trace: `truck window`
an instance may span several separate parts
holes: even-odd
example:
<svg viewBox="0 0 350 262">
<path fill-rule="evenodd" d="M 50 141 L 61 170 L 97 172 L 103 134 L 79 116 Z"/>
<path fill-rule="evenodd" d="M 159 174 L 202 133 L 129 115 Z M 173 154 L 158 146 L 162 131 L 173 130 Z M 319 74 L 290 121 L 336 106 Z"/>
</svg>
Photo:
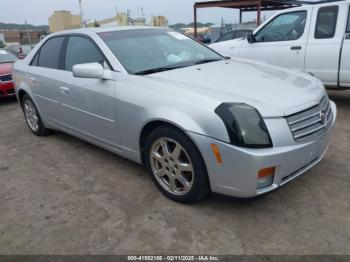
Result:
<svg viewBox="0 0 350 262">
<path fill-rule="evenodd" d="M 315 33 L 315 39 L 329 39 L 334 37 L 336 29 L 338 14 L 339 7 L 337 6 L 326 6 L 328 7 L 323 7 L 318 10 Z"/>
<path fill-rule="evenodd" d="M 234 31 L 230 31 L 230 32 L 224 34 L 216 41 L 219 42 L 231 40 L 234 38 L 234 33 L 235 33 Z"/>
<path fill-rule="evenodd" d="M 236 30 L 235 38 L 239 38 L 246 37 L 248 34 L 249 32 L 250 34 L 251 30 L 238 30 L 237 32 Z"/>
<path fill-rule="evenodd" d="M 299 39 L 303 35 L 307 16 L 307 11 L 296 11 L 298 12 L 293 12 L 282 14 L 276 17 L 271 21 L 255 35 L 256 42 L 266 42 L 287 41 L 291 41 Z"/>
</svg>

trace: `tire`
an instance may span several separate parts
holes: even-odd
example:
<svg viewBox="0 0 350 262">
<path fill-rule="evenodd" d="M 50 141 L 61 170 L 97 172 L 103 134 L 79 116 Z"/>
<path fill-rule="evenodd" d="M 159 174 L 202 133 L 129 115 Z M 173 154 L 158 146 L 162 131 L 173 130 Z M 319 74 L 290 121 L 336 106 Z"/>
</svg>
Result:
<svg viewBox="0 0 350 262">
<path fill-rule="evenodd" d="M 162 126 L 152 131 L 147 138 L 145 148 L 145 164 L 154 182 L 161 192 L 170 199 L 182 203 L 188 204 L 197 202 L 210 192 L 209 182 L 206 168 L 202 157 L 197 148 L 187 136 L 177 129 L 166 126 Z"/>
<path fill-rule="evenodd" d="M 44 123 L 42 121 L 36 106 L 35 105 L 33 101 L 28 95 L 24 95 L 21 102 L 22 108 L 26 122 L 29 128 L 32 132 L 33 133 L 38 136 L 44 136 L 48 135 L 52 133 L 52 130 L 45 127 Z"/>
</svg>

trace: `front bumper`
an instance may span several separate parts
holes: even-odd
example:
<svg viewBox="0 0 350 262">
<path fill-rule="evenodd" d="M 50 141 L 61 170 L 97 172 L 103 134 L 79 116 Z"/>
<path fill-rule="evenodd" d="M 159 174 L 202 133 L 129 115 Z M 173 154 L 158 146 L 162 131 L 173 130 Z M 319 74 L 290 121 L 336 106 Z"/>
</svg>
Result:
<svg viewBox="0 0 350 262">
<path fill-rule="evenodd" d="M 17 95 L 16 94 L 14 88 L 14 86 L 13 81 L 9 81 L 11 82 L 4 82 L 0 83 L 0 97 L 4 97 Z"/>
<path fill-rule="evenodd" d="M 287 125 L 281 126 L 282 121 L 286 122 L 285 119 L 280 119 L 280 123 L 273 121 L 267 124 L 268 128 L 277 127 L 285 131 L 283 136 L 280 132 L 272 131 L 270 133 L 274 142 L 274 147 L 266 149 L 252 149 L 237 147 L 215 139 L 201 135 L 189 132 L 189 134 L 201 152 L 207 168 L 212 191 L 217 193 L 244 198 L 252 197 L 269 192 L 289 182 L 302 174 L 322 160 L 328 148 L 331 130 L 334 125 L 336 117 L 336 106 L 332 101 L 331 103 L 333 114 L 333 123 L 326 133 L 312 141 L 300 143 L 294 141 Z M 271 167 L 276 167 L 275 171 L 274 180 L 272 185 L 261 189 L 257 189 L 257 175 L 259 170 Z M 212 143 L 219 147 L 222 159 L 222 164 L 218 164 L 211 148 Z"/>
</svg>

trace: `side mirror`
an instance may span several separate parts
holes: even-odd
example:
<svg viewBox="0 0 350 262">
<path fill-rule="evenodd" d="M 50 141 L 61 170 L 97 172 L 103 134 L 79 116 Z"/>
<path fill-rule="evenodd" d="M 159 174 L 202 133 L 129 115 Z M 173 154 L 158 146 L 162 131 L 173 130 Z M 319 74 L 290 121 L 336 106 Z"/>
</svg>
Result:
<svg viewBox="0 0 350 262">
<path fill-rule="evenodd" d="M 85 64 L 78 64 L 73 66 L 73 73 L 74 77 L 83 78 L 92 78 L 103 79 L 105 69 L 104 71 L 104 69 L 102 65 L 98 63 L 87 63 Z"/>
<path fill-rule="evenodd" d="M 252 43 L 256 42 L 256 40 L 252 32 L 249 32 L 247 35 L 247 39 L 248 43 L 252 44 Z"/>
</svg>

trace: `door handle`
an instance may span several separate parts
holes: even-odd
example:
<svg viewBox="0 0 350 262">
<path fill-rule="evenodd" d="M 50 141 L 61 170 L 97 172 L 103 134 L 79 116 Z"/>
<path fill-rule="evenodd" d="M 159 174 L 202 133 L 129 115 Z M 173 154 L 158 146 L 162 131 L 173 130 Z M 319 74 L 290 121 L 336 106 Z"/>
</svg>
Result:
<svg viewBox="0 0 350 262">
<path fill-rule="evenodd" d="M 292 45 L 291 50 L 300 50 L 303 48 L 300 46 L 293 46 Z"/>
<path fill-rule="evenodd" d="M 350 40 L 350 34 L 348 34 L 345 36 L 345 40 Z"/>
<path fill-rule="evenodd" d="M 33 77 L 30 77 L 29 80 L 30 84 L 35 85 L 37 84 L 37 80 Z"/>
<path fill-rule="evenodd" d="M 68 95 L 70 90 L 68 89 L 70 88 L 65 87 L 61 87 L 59 88 L 61 92 L 65 95 Z"/>
</svg>

